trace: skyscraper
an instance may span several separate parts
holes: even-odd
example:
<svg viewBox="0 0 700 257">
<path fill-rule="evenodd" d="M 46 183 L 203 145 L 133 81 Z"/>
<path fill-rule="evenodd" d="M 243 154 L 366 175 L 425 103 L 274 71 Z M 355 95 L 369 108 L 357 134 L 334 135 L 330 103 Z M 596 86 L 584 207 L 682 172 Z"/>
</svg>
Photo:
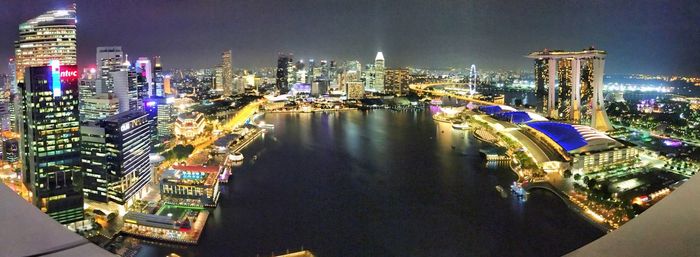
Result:
<svg viewBox="0 0 700 257">
<path fill-rule="evenodd" d="M 136 72 L 140 74 L 143 80 L 144 78 L 143 84 L 145 87 L 144 89 L 149 97 L 154 95 L 154 91 L 155 91 L 153 83 L 153 72 L 151 63 L 149 59 L 145 57 L 139 57 L 136 62 L 135 65 Z"/>
<path fill-rule="evenodd" d="M 82 101 L 81 109 L 80 114 L 80 120 L 82 123 L 95 122 L 99 121 L 108 117 L 116 114 L 120 112 L 120 103 L 118 98 L 112 93 L 101 93 L 93 96 L 87 97 L 81 97 Z"/>
<path fill-rule="evenodd" d="M 156 96 L 163 97 L 165 96 L 164 91 L 164 75 L 160 56 L 154 56 L 153 59 L 153 81 L 155 90 L 154 95 Z"/>
<path fill-rule="evenodd" d="M 129 83 L 129 79 L 128 72 L 123 70 L 124 71 L 118 71 L 110 72 L 109 76 L 112 81 L 113 87 L 112 93 L 114 94 L 119 101 L 119 112 L 124 112 L 129 110 L 130 106 Z"/>
<path fill-rule="evenodd" d="M 111 76 L 111 72 L 115 72 L 125 70 L 124 64 L 126 59 L 122 50 L 121 46 L 105 46 L 103 47 L 97 47 L 96 54 L 97 76 L 99 80 L 97 83 L 97 89 L 96 93 L 110 93 L 114 92 L 114 80 Z"/>
<path fill-rule="evenodd" d="M 80 150 L 78 87 L 78 69 L 76 65 L 60 65 L 60 61 L 52 61 L 50 66 L 26 68 L 24 82 L 20 84 L 21 98 L 20 154 L 22 161 L 23 182 L 30 191 L 33 203 L 41 210 L 61 223 L 69 223 L 83 219 L 83 201 L 82 192 L 79 184 L 80 178 Z"/>
<path fill-rule="evenodd" d="M 233 81 L 232 58 L 232 50 L 224 51 L 221 56 L 222 60 L 221 66 L 222 68 L 222 78 L 223 96 L 230 96 L 234 93 L 233 90 Z"/>
<path fill-rule="evenodd" d="M 289 91 L 290 87 L 288 80 L 288 70 L 291 63 L 292 59 L 291 55 L 283 54 L 279 54 L 277 65 L 276 76 L 276 86 L 280 93 L 285 93 Z"/>
<path fill-rule="evenodd" d="M 14 69 L 14 82 L 15 96 L 12 97 L 14 104 L 10 105 L 10 111 L 14 114 L 11 118 L 11 125 L 14 131 L 18 131 L 19 123 L 16 116 L 19 115 L 19 97 L 17 91 L 17 83 L 23 82 L 25 69 L 29 67 L 47 66 L 53 60 L 58 60 L 61 64 L 70 65 L 76 64 L 77 55 L 76 30 L 76 15 L 75 6 L 72 8 L 49 11 L 25 22 L 19 25 L 19 38 L 15 43 L 15 58 L 10 60 L 10 69 Z"/>
<path fill-rule="evenodd" d="M 18 96 L 17 79 L 16 61 L 13 57 L 8 60 L 8 69 L 10 73 L 8 80 L 9 86 L 5 90 L 9 90 L 8 103 L 7 102 L 8 108 L 10 124 L 10 130 L 14 132 L 18 132 L 17 114 L 19 102 Z"/>
<path fill-rule="evenodd" d="M 551 51 L 547 50 L 530 53 L 527 58 L 537 59 L 535 61 L 546 60 L 547 64 L 547 82 L 548 86 L 547 107 L 547 115 L 552 118 L 562 119 L 577 124 L 590 120 L 591 127 L 603 131 L 610 131 L 612 127 L 605 111 L 602 90 L 605 58 L 608 54 L 604 51 L 590 48 L 579 51 Z M 582 108 L 582 97 L 590 98 L 590 109 Z M 560 86 L 555 87 L 557 80 Z"/>
<path fill-rule="evenodd" d="M 385 72 L 386 79 L 385 82 L 385 92 L 390 94 L 403 95 L 407 94 L 409 89 L 408 87 L 410 76 L 409 78 L 409 73 L 408 69 L 401 68 L 399 69 L 387 69 Z"/>
<path fill-rule="evenodd" d="M 175 120 L 176 112 L 173 107 L 174 98 L 170 97 L 153 97 L 145 100 L 145 110 L 148 115 L 148 118 L 152 128 L 153 138 L 156 139 L 166 139 L 171 137 L 173 133 L 173 124 Z"/>
<path fill-rule="evenodd" d="M 119 205 L 130 206 L 134 199 L 138 199 L 150 179 L 151 165 L 149 161 L 150 143 L 150 128 L 147 115 L 144 111 L 133 110 L 117 114 L 96 122 L 81 126 L 82 148 L 81 154 L 82 162 L 82 171 L 84 175 L 84 196 L 89 199 L 101 202 L 113 202 Z"/>
<path fill-rule="evenodd" d="M 571 99 L 572 95 L 572 58 L 562 58 L 557 61 L 557 76 L 558 80 L 557 95 L 557 106 L 559 117 L 554 117 L 563 120 L 568 120 L 572 119 Z"/>
<path fill-rule="evenodd" d="M 382 52 L 378 52 L 375 58 L 374 69 L 374 78 L 373 89 L 377 92 L 384 92 L 385 62 L 384 57 Z"/>
<path fill-rule="evenodd" d="M 19 82 L 23 82 L 25 69 L 28 67 L 48 66 L 51 60 L 58 60 L 63 65 L 75 65 L 77 57 L 76 28 L 76 12 L 74 7 L 69 9 L 52 10 L 25 22 L 19 25 L 19 40 L 15 41 L 16 78 Z"/>
<path fill-rule="evenodd" d="M 535 59 L 534 70 L 535 92 L 537 96 L 542 96 L 546 95 L 546 87 L 549 78 L 547 73 L 548 69 L 548 63 L 547 59 L 541 58 L 539 59 Z"/>
</svg>

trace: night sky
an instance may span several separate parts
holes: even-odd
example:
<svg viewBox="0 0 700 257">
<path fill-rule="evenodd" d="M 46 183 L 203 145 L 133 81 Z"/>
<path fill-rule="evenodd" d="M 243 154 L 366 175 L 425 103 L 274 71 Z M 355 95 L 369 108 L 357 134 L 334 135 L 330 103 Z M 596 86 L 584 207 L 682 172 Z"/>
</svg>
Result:
<svg viewBox="0 0 700 257">
<path fill-rule="evenodd" d="M 611 1 L 599 0 L 577 1 L 556 0 L 538 1 L 510 0 L 456 1 L 416 0 L 388 1 L 373 0 L 333 1 L 287 1 L 220 1 L 91 0 L 78 2 L 78 46 L 80 67 L 93 65 L 96 46 L 121 45 L 132 61 L 139 56 L 161 55 L 165 67 L 200 68 L 216 65 L 223 50 L 233 49 L 233 68 L 250 68 L 276 65 L 277 52 L 293 52 L 296 58 L 334 59 L 338 60 L 357 59 L 364 63 L 373 60 L 377 51 L 383 51 L 389 68 L 406 66 L 431 68 L 466 67 L 473 63 L 481 69 L 531 69 L 532 62 L 522 56 L 532 51 L 544 48 L 578 50 L 591 46 L 608 51 L 606 73 L 700 74 L 700 1 Z M 0 58 L 7 60 L 12 54 L 18 24 L 50 9 L 70 6 L 71 1 L 2 0 L 0 11 Z M 1 64 L 0 72 L 7 72 L 7 64 Z"/>
</svg>

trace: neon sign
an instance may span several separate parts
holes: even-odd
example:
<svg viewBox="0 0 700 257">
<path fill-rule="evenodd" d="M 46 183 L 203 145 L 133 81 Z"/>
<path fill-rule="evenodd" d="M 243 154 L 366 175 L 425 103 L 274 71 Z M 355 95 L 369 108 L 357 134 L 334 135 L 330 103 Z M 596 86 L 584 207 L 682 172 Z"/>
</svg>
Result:
<svg viewBox="0 0 700 257">
<path fill-rule="evenodd" d="M 60 72 L 60 78 L 71 78 L 76 77 L 78 76 L 77 72 L 78 74 L 77 70 L 71 71 L 69 70 L 65 70 Z"/>
<path fill-rule="evenodd" d="M 61 75 L 60 68 L 60 62 L 57 60 L 53 60 L 50 62 L 51 70 L 51 87 L 53 94 L 54 97 L 60 97 L 62 94 L 61 87 L 61 83 L 60 79 Z"/>
</svg>

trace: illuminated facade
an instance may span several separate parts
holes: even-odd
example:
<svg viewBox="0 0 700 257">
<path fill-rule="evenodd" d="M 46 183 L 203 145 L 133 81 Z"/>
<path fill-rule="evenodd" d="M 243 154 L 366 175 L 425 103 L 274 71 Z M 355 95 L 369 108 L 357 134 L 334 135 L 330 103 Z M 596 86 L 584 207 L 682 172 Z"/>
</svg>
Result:
<svg viewBox="0 0 700 257">
<path fill-rule="evenodd" d="M 80 115 L 80 121 L 84 123 L 87 122 L 96 122 L 116 114 L 120 112 L 120 103 L 118 99 L 113 94 L 109 93 L 101 93 L 93 96 L 82 98 L 82 105 Z"/>
<path fill-rule="evenodd" d="M 121 46 L 106 46 L 102 47 L 97 47 L 96 52 L 97 78 L 100 78 L 96 93 L 113 93 L 115 89 L 114 79 L 110 73 L 125 70 L 124 64 L 126 59 L 122 50 Z"/>
<path fill-rule="evenodd" d="M 548 83 L 548 79 L 549 79 L 547 71 L 548 71 L 548 59 L 535 59 L 534 70 L 534 74 L 535 92 L 537 96 L 545 96 L 547 92 L 546 86 Z"/>
<path fill-rule="evenodd" d="M 201 113 L 192 112 L 190 113 L 183 113 L 178 116 L 175 124 L 174 131 L 174 135 L 180 138 L 193 139 L 203 133 L 205 124 L 204 123 L 204 115 Z"/>
<path fill-rule="evenodd" d="M 81 126 L 81 153 L 84 190 L 83 191 L 85 197 L 92 200 L 102 202 L 113 202 L 119 205 L 130 206 L 134 199 L 139 199 L 143 190 L 150 179 L 151 171 L 151 165 L 149 161 L 150 143 L 150 128 L 147 115 L 144 111 L 132 110 L 108 117 L 100 121 L 91 123 Z"/>
<path fill-rule="evenodd" d="M 164 90 L 164 82 L 165 76 L 163 72 L 163 69 L 160 56 L 154 56 L 153 59 L 153 79 L 154 91 L 152 95 L 153 95 L 161 97 L 165 97 L 166 96 Z"/>
<path fill-rule="evenodd" d="M 579 124 L 590 119 L 591 127 L 601 131 L 608 131 L 613 129 L 605 110 L 603 95 L 603 80 L 605 59 L 607 52 L 590 48 L 575 52 L 546 50 L 529 54 L 528 57 L 540 62 L 546 59 L 547 67 L 547 81 L 548 87 L 547 112 L 548 116 L 573 122 Z M 590 111 L 583 112 L 582 101 L 583 96 L 590 97 Z M 558 95 L 555 91 L 555 78 L 558 74 Z M 586 117 L 581 117 L 586 113 Z"/>
<path fill-rule="evenodd" d="M 364 86 L 361 81 L 352 81 L 348 82 L 345 82 L 345 88 L 346 96 L 348 100 L 356 100 L 364 98 L 365 95 Z"/>
<path fill-rule="evenodd" d="M 218 201 L 220 192 L 219 189 L 219 166 L 206 167 L 202 166 L 174 166 L 165 171 L 162 176 L 160 186 L 161 196 L 165 202 L 177 204 L 198 206 L 215 207 Z"/>
<path fill-rule="evenodd" d="M 410 78 L 408 69 L 387 69 L 385 72 L 385 82 L 384 89 L 386 93 L 394 94 L 399 95 L 404 95 L 408 94 L 409 89 L 408 87 Z"/>
<path fill-rule="evenodd" d="M 8 78 L 10 85 L 7 89 L 9 89 L 8 110 L 10 114 L 9 116 L 10 120 L 10 128 L 13 132 L 17 132 L 18 130 L 17 114 L 19 102 L 18 96 L 17 77 L 16 62 L 14 58 L 10 58 L 8 62 L 8 67 L 10 74 Z"/>
<path fill-rule="evenodd" d="M 232 50 L 224 51 L 221 56 L 222 60 L 221 66 L 222 68 L 222 81 L 223 93 L 225 96 L 229 96 L 235 93 L 240 93 L 238 92 L 233 92 L 233 81 L 232 58 Z"/>
<path fill-rule="evenodd" d="M 223 68 L 219 65 L 220 66 L 216 66 L 213 71 L 213 89 L 220 92 L 223 92 Z"/>
<path fill-rule="evenodd" d="M 546 121 L 536 121 L 532 122 L 527 122 L 525 128 L 536 137 L 534 138 L 564 157 L 568 164 L 568 168 L 574 173 L 579 173 L 583 174 L 593 172 L 614 165 L 627 164 L 636 161 L 638 153 L 638 149 L 631 145 L 613 139 L 589 126 Z"/>
<path fill-rule="evenodd" d="M 83 197 L 79 183 L 80 171 L 80 145 L 78 87 L 78 69 L 76 65 L 62 65 L 57 61 L 53 61 L 51 66 L 26 68 L 24 82 L 20 86 L 21 90 L 20 145 L 22 165 L 23 182 L 32 194 L 32 201 L 41 210 L 61 223 L 69 223 L 83 219 Z"/>
<path fill-rule="evenodd" d="M 149 120 L 152 127 L 153 139 L 163 139 L 170 138 L 173 133 L 173 128 L 174 118 L 176 114 L 176 111 L 173 106 L 174 98 L 168 97 L 154 97 L 144 100 L 144 109 L 148 114 Z"/>
<path fill-rule="evenodd" d="M 155 91 L 153 83 L 154 82 L 153 77 L 153 68 L 150 61 L 147 57 L 139 57 L 136 62 L 135 65 L 136 72 L 139 73 L 142 78 L 142 82 L 145 87 L 144 91 L 146 91 L 146 96 L 153 96 Z"/>
<path fill-rule="evenodd" d="M 552 117 L 561 120 L 570 120 L 576 122 L 574 119 L 571 108 L 572 101 L 571 96 L 572 98 L 572 66 L 572 58 L 562 58 L 557 61 L 557 79 L 558 77 L 557 95 L 555 99 L 558 117 Z"/>
<path fill-rule="evenodd" d="M 371 87 L 373 91 L 378 92 L 384 92 L 385 90 L 385 61 L 382 52 L 378 52 L 375 58 L 375 62 L 373 68 L 373 74 L 374 80 Z"/>
<path fill-rule="evenodd" d="M 75 65 L 77 56 L 76 29 L 76 14 L 75 7 L 71 9 L 52 10 L 19 25 L 19 40 L 15 42 L 15 51 L 16 77 L 19 82 L 23 82 L 25 77 L 24 72 L 27 67 L 36 67 L 49 65 L 50 61 L 57 60 L 64 65 Z"/>
</svg>

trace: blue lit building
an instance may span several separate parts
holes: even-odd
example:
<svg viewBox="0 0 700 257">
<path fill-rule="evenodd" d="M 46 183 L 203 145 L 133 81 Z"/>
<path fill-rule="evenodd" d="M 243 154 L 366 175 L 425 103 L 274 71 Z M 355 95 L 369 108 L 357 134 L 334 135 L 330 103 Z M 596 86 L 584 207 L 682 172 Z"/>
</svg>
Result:
<svg viewBox="0 0 700 257">
<path fill-rule="evenodd" d="M 144 100 L 144 109 L 148 115 L 152 130 L 152 138 L 155 140 L 167 139 L 172 137 L 173 133 L 173 126 L 175 119 L 175 115 L 176 113 L 173 107 L 174 98 L 170 97 L 151 97 Z"/>
</svg>

